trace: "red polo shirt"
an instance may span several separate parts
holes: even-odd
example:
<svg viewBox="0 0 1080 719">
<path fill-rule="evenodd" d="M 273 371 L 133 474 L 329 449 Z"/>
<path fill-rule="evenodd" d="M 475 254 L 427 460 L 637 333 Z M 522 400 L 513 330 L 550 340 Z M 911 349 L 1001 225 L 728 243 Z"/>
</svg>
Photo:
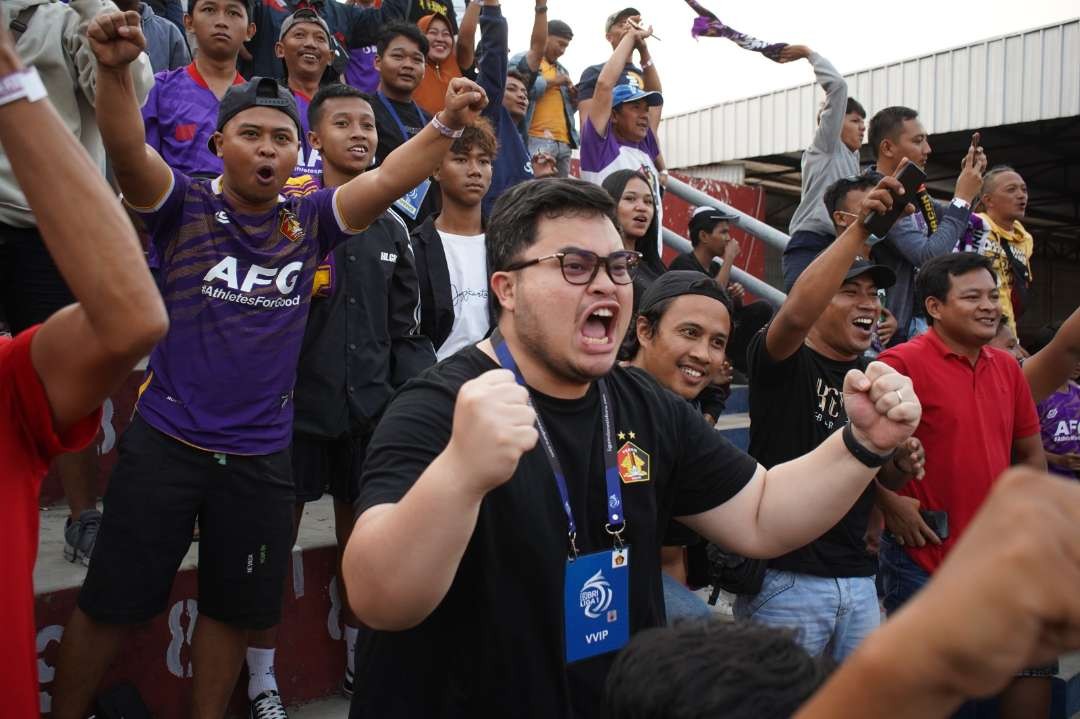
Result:
<svg viewBox="0 0 1080 719">
<path fill-rule="evenodd" d="M 949 349 L 932 327 L 929 332 L 883 353 L 879 359 L 910 378 L 923 407 L 922 420 L 914 435 L 923 442 L 926 453 L 926 475 L 922 481 L 911 480 L 899 493 L 917 498 L 924 509 L 945 510 L 949 516 L 949 537 L 940 546 L 930 545 L 921 548 L 905 547 L 910 557 L 927 572 L 935 571 L 983 502 L 999 475 L 1010 466 L 1013 441 L 1037 434 L 1040 429 L 1039 419 L 1027 382 L 1017 361 L 1007 352 L 986 346 L 982 348 L 975 364 Z"/>
<path fill-rule="evenodd" d="M 39 705 L 34 613 L 33 571 L 38 545 L 38 493 L 51 459 L 58 454 L 78 450 L 92 442 L 99 428 L 101 414 L 99 409 L 60 435 L 55 427 L 44 388 L 31 362 L 30 349 L 36 326 L 23 332 L 13 339 L 0 338 L 0 540 L 4 549 L 0 554 L 0 576 L 4 580 L 0 592 L 0 648 L 0 693 L 3 697 L 5 717 L 39 717 Z"/>
</svg>

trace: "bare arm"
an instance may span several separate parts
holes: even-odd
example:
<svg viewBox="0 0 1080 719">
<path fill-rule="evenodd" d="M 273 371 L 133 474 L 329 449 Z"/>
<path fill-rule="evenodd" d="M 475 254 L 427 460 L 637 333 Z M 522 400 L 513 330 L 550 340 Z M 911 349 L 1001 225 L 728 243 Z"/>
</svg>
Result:
<svg viewBox="0 0 1080 719">
<path fill-rule="evenodd" d="M 1039 402 L 1053 394 L 1070 376 L 1080 360 L 1080 308 L 1077 308 L 1064 322 L 1049 344 L 1033 356 L 1027 359 L 1022 366 L 1025 377 L 1029 383 L 1034 401 Z"/>
<path fill-rule="evenodd" d="M 611 115 L 612 107 L 613 91 L 621 75 L 633 52 L 640 31 L 628 31 L 624 36 L 602 69 L 597 79 L 593 96 L 588 105 L 587 114 L 598 134 L 603 136 Z M 586 111 L 582 109 L 583 115 Z"/>
<path fill-rule="evenodd" d="M 662 87 L 658 71 L 649 51 L 646 40 L 642 38 L 637 47 L 643 73 L 644 90 L 662 92 Z M 649 124 L 654 133 L 658 132 L 658 128 L 662 116 L 663 104 L 649 108 Z"/>
<path fill-rule="evenodd" d="M 534 20 L 530 40 L 530 47 L 526 54 L 526 61 L 530 69 L 534 72 L 539 70 L 544 54 L 548 38 L 547 10 L 534 13 Z M 539 6 L 547 7 L 541 3 Z"/>
<path fill-rule="evenodd" d="M 474 1 L 470 3 L 466 9 L 460 24 L 458 37 L 456 43 L 456 58 L 460 69 L 464 70 L 472 67 L 475 61 L 476 34 L 482 3 Z"/>
<path fill-rule="evenodd" d="M 844 278 L 854 259 L 860 253 L 869 235 L 861 220 L 871 211 L 883 211 L 893 203 L 888 187 L 903 191 L 900 183 L 891 177 L 886 177 L 864 198 L 859 210 L 859 217 L 824 251 L 815 259 L 799 277 L 788 296 L 769 326 L 764 347 L 773 361 L 781 361 L 792 355 L 801 346 L 810 330 L 842 285 Z"/>
<path fill-rule="evenodd" d="M 1044 472 L 1047 471 L 1047 462 L 1039 433 L 1026 437 L 1014 439 L 1011 452 L 1013 465 L 1024 465 Z"/>
<path fill-rule="evenodd" d="M 715 543 L 731 551 L 750 557 L 771 558 L 805 545 L 833 526 L 851 507 L 878 471 L 858 461 L 847 449 L 838 430 L 809 454 L 766 470 L 761 468 L 744 488 L 730 500 L 706 512 L 677 519 Z M 845 407 L 857 442 L 874 452 L 884 454 L 907 440 L 918 423 L 921 409 L 908 378 L 875 361 L 864 374 L 852 369 L 844 380 Z M 898 392 L 909 399 L 901 404 L 896 397 Z"/>
<path fill-rule="evenodd" d="M 439 132 L 431 123 L 391 153 L 377 170 L 359 175 L 338 189 L 336 199 L 342 218 L 349 227 L 359 231 L 367 227 L 397 199 L 428 177 L 443 159 L 452 142 L 450 138 Z M 438 115 L 442 122 L 452 128 L 461 128 L 475 121 L 487 103 L 486 95 L 479 85 L 463 78 L 456 78 L 451 81 L 446 97 L 446 106 Z"/>
<path fill-rule="evenodd" d="M 159 202 L 172 183 L 172 171 L 156 152 L 148 146 L 130 65 L 145 50 L 145 39 L 142 34 L 139 13 L 132 11 L 101 14 L 95 18 L 88 30 L 88 38 L 98 60 L 96 118 L 115 177 L 126 200 L 135 207 L 149 207 Z"/>
<path fill-rule="evenodd" d="M 94 411 L 127 377 L 138 360 L 148 352 L 167 329 L 166 312 L 143 258 L 134 228 L 93 161 L 66 127 L 49 102 L 20 100 L 0 106 L 0 139 L 21 188 L 35 214 L 43 241 L 78 302 L 50 316 L 31 341 L 31 361 L 46 391 L 54 422 L 61 432 Z M 5 75 L 23 69 L 6 28 L 0 27 L 0 74 Z M 94 222 L 74 222 L 72 218 L 94 218 Z"/>
</svg>

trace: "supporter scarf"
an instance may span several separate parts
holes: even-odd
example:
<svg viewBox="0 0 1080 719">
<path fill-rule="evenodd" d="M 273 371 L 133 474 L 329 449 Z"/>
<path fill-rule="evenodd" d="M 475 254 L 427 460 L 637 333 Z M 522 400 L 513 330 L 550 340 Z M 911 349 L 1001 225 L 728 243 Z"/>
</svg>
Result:
<svg viewBox="0 0 1080 719">
<path fill-rule="evenodd" d="M 695 0 L 685 0 L 690 7 L 699 15 L 694 21 L 691 33 L 694 38 L 702 36 L 711 37 L 721 37 L 729 39 L 744 49 L 760 53 L 774 62 L 779 62 L 780 54 L 788 43 L 768 43 L 740 32 L 723 23 L 711 12 L 704 8 Z"/>
<path fill-rule="evenodd" d="M 932 199 L 928 193 L 925 184 L 919 187 L 917 209 L 922 215 L 928 226 L 928 235 L 932 235 L 937 231 L 938 225 L 938 221 Z"/>
</svg>

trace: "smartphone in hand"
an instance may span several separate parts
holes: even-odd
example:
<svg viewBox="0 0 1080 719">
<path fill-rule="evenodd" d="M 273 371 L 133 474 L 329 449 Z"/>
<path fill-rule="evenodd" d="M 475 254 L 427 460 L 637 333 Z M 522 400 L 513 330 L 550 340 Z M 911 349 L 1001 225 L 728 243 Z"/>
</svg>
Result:
<svg viewBox="0 0 1080 719">
<path fill-rule="evenodd" d="M 905 194 L 901 196 L 894 191 L 890 190 L 893 200 L 893 207 L 885 214 L 871 213 L 865 218 L 864 225 L 870 233 L 878 238 L 884 238 L 897 219 L 903 215 L 907 204 L 915 202 L 916 193 L 926 180 L 926 173 L 913 163 L 908 162 L 900 172 L 896 179 L 902 184 Z"/>
</svg>

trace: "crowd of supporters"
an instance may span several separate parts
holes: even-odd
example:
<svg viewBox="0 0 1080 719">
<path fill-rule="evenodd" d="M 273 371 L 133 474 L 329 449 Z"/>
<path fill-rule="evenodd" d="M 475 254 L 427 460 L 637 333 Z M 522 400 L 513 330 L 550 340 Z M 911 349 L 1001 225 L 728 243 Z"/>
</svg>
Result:
<svg viewBox="0 0 1080 719">
<path fill-rule="evenodd" d="M 70 0 L 6 0 L 0 32 L 0 314 L 0 463 L 6 476 L 5 521 L 5 717 L 38 715 L 32 584 L 38 538 L 37 493 L 51 461 L 69 501 L 63 556 L 88 568 L 59 649 L 50 715 L 83 719 L 136 628 L 164 612 L 183 555 L 198 540 L 198 616 L 192 646 L 191 716 L 223 717 L 237 684 L 246 687 L 251 719 L 286 719 L 275 663 L 285 585 L 305 503 L 332 495 L 346 643 L 339 677 L 353 717 L 701 717 L 858 716 L 872 702 L 881 716 L 977 716 L 979 697 L 995 696 L 1003 717 L 1048 717 L 1057 656 L 1078 644 L 1076 521 L 1080 506 L 1080 312 L 1044 330 L 1025 350 L 1016 335 L 1033 280 L 1025 179 L 973 136 L 948 203 L 902 185 L 910 170 L 925 168 L 933 148 L 916 108 L 864 108 L 826 57 L 802 45 L 770 45 L 732 30 L 695 2 L 695 35 L 724 36 L 776 62 L 808 61 L 826 95 L 802 163 L 802 194 L 782 262 L 787 299 L 775 308 L 735 281 L 740 213 L 697 206 L 685 228 L 692 250 L 665 262 L 663 201 L 669 174 L 657 133 L 665 101 L 650 28 L 632 6 L 612 12 L 603 28 L 611 55 L 573 77 L 560 60 L 578 33 L 569 4 L 555 20 L 538 0 L 527 49 L 512 48 L 499 0 L 315 0 Z M 102 405 L 146 355 L 150 359 L 99 510 L 94 445 Z M 714 429 L 733 385 L 749 385 L 750 443 L 745 453 Z M 700 590 L 730 591 L 734 621 L 720 621 Z M 874 164 L 859 162 L 865 140 Z"/>
</svg>

